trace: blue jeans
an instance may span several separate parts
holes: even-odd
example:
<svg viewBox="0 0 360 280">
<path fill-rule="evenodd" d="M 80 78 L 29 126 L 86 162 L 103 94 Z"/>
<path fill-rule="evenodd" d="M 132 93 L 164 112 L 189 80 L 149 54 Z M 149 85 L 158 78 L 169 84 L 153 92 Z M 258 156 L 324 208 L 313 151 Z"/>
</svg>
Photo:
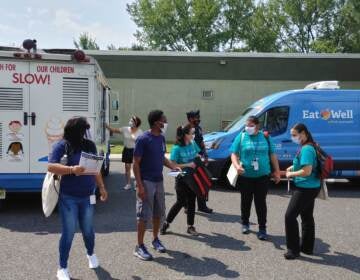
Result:
<svg viewBox="0 0 360 280">
<path fill-rule="evenodd" d="M 61 238 L 59 243 L 60 263 L 60 268 L 67 268 L 67 264 L 72 243 L 76 231 L 77 221 L 80 227 L 87 252 L 88 255 L 92 255 L 94 250 L 95 240 L 95 234 L 93 228 L 93 221 L 94 205 L 90 204 L 90 196 L 82 197 L 77 197 L 68 195 L 60 194 L 59 201 L 59 210 L 61 218 L 62 226 L 62 233 Z"/>
</svg>

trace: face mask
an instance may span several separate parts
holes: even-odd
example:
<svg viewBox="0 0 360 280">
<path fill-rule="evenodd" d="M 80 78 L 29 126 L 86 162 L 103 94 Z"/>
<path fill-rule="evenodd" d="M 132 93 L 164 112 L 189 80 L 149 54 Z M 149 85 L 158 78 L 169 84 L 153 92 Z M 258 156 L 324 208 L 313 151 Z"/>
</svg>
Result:
<svg viewBox="0 0 360 280">
<path fill-rule="evenodd" d="M 300 143 L 300 141 L 299 136 L 293 137 L 295 136 L 291 136 L 291 138 L 292 142 L 299 145 Z"/>
<path fill-rule="evenodd" d="M 129 124 L 130 127 L 133 128 L 135 127 L 135 123 L 133 119 L 130 119 Z"/>
<path fill-rule="evenodd" d="M 255 132 L 256 127 L 251 127 L 247 126 L 246 125 L 245 130 L 249 135 L 253 135 Z"/>
<path fill-rule="evenodd" d="M 165 134 L 167 130 L 168 126 L 168 123 L 164 123 L 164 125 L 161 129 L 162 134 Z"/>
</svg>

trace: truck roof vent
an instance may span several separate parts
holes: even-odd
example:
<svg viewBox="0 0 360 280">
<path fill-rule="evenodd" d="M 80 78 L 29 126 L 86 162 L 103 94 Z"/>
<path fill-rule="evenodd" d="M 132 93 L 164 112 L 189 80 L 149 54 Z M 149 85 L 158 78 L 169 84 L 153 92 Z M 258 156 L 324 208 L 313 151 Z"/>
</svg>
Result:
<svg viewBox="0 0 360 280">
<path fill-rule="evenodd" d="M 338 89 L 340 88 L 339 83 L 338 81 L 322 81 L 313 83 L 307 85 L 304 89 Z"/>
</svg>

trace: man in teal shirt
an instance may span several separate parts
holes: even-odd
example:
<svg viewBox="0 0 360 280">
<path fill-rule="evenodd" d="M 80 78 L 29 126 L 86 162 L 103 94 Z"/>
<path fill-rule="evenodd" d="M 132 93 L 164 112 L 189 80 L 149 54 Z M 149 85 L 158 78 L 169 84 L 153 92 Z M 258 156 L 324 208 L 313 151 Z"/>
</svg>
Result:
<svg viewBox="0 0 360 280">
<path fill-rule="evenodd" d="M 273 176 L 276 183 L 280 182 L 280 173 L 278 161 L 274 150 L 274 146 L 270 137 L 265 135 L 260 130 L 259 119 L 255 116 L 250 116 L 246 122 L 245 132 L 242 132 L 237 136 L 230 149 L 232 163 L 237 170 L 240 177 L 237 183 L 241 192 L 241 207 L 242 229 L 243 234 L 248 234 L 250 231 L 249 220 L 252 201 L 254 199 L 258 219 L 259 229 L 257 235 L 260 240 L 267 240 L 266 223 L 267 211 L 266 198 L 270 182 L 271 169 L 274 168 Z"/>
</svg>

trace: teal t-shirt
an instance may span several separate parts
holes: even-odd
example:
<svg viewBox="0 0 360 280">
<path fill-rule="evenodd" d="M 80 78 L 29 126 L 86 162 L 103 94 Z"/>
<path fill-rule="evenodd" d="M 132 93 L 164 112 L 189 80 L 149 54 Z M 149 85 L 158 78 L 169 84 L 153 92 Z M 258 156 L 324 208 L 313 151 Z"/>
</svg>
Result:
<svg viewBox="0 0 360 280">
<path fill-rule="evenodd" d="M 170 160 L 171 160 L 179 164 L 184 164 L 192 162 L 197 155 L 201 150 L 195 142 L 191 142 L 191 143 L 185 146 L 176 145 L 176 144 L 172 147 L 170 156 Z"/>
<path fill-rule="evenodd" d="M 274 154 L 274 145 L 271 137 L 268 137 L 269 143 L 262 132 L 260 132 L 256 135 L 250 135 L 246 132 L 241 132 L 235 139 L 231 147 L 230 148 L 230 152 L 239 155 L 241 161 L 245 170 L 244 177 L 254 178 L 269 175 L 271 172 L 270 160 L 269 155 L 269 148 L 270 150 L 270 154 Z M 259 166 L 258 170 L 255 170 L 252 163 L 256 158 Z"/>
<path fill-rule="evenodd" d="M 312 167 L 312 172 L 309 176 L 305 177 L 294 177 L 294 180 L 295 186 L 303 188 L 319 188 L 320 186 L 320 179 L 317 175 L 318 171 L 317 170 L 318 163 L 317 162 L 317 157 L 316 152 L 314 147 L 310 145 L 304 145 L 301 149 L 300 153 L 294 158 L 293 163 L 293 171 L 297 171 L 301 169 L 301 167 L 311 165 Z"/>
</svg>

